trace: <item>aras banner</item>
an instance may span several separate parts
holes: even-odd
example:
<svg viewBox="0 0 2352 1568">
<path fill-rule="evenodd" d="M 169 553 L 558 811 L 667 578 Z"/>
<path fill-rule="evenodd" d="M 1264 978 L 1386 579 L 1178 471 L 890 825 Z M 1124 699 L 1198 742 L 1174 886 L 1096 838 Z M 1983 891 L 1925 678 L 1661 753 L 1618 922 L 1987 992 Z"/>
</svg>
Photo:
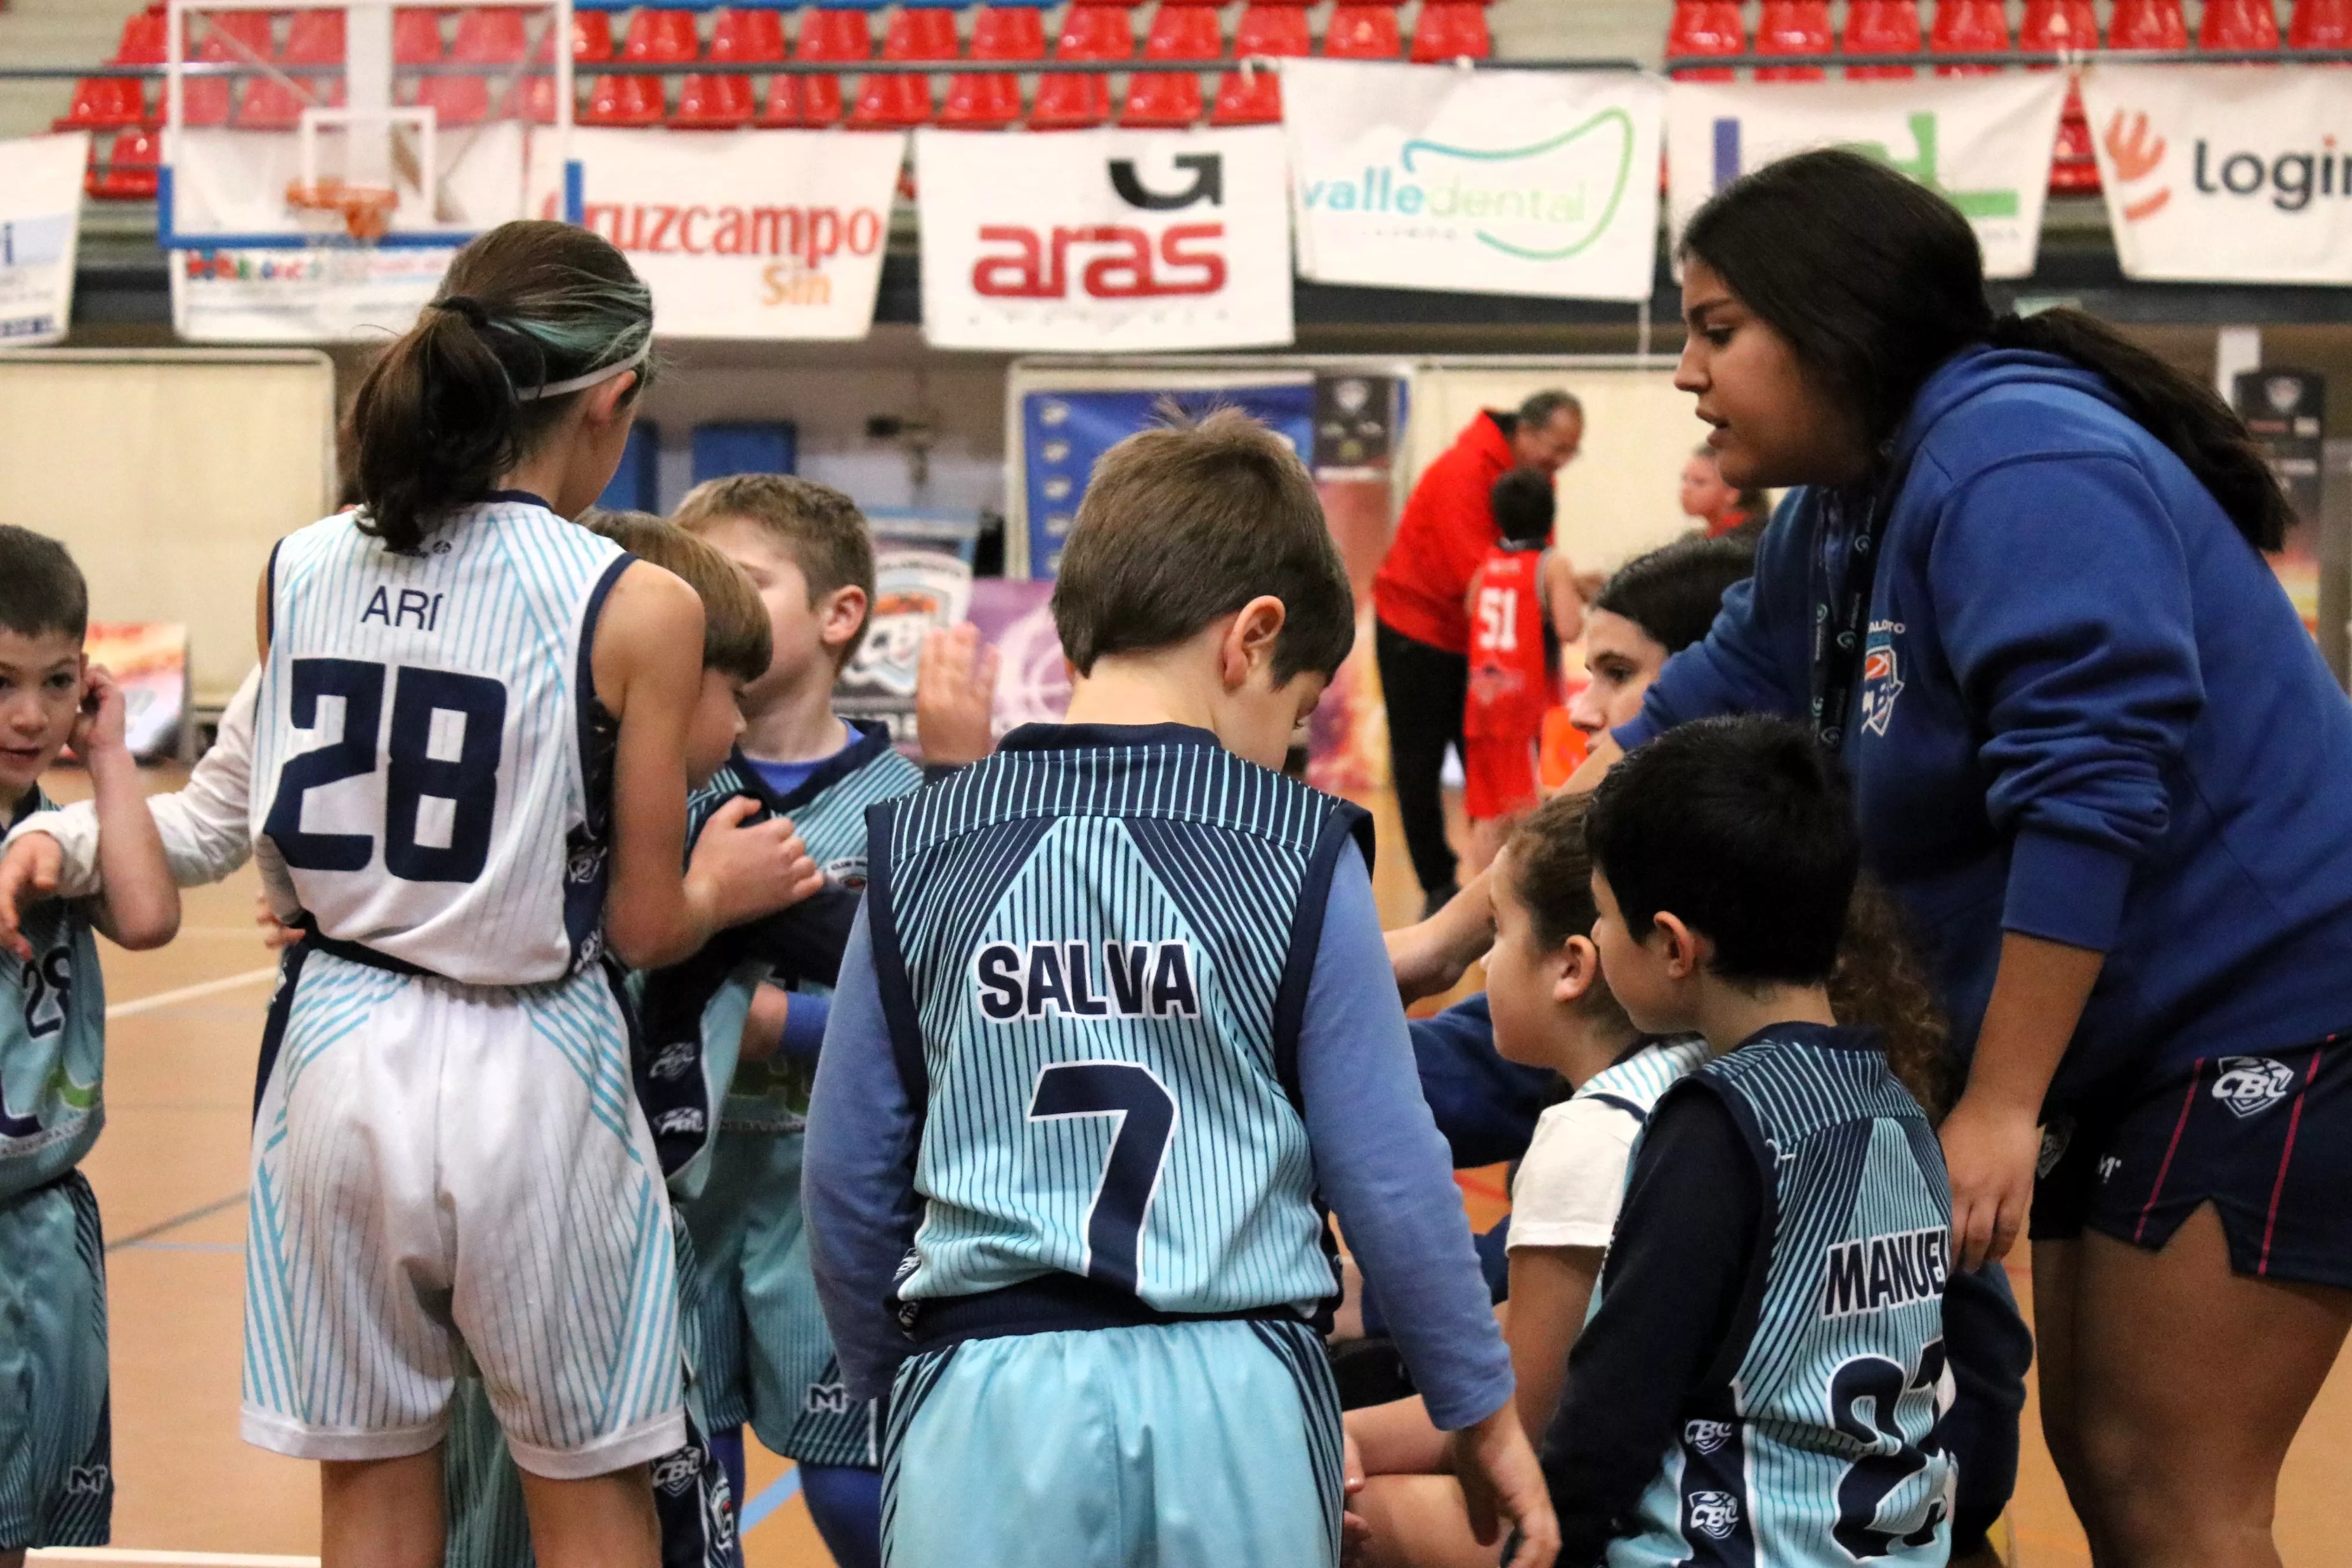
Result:
<svg viewBox="0 0 2352 1568">
<path fill-rule="evenodd" d="M 1339 284 L 1639 301 L 1652 292 L 1657 233 L 1657 184 L 1664 85 L 1636 72 L 1466 72 L 1451 67 L 1306 59 L 1281 64 L 1300 275 Z"/>
<path fill-rule="evenodd" d="M 2118 258 L 2126 277 L 2156 280 L 2352 285 L 2352 79 L 2338 66 L 2139 66 L 2100 64 L 2084 72 L 2083 90 Z"/>
<path fill-rule="evenodd" d="M 82 176 L 89 154 L 89 134 L 78 132 L 0 142 L 0 348 L 57 342 L 68 330 L 77 252 Z"/>
<path fill-rule="evenodd" d="M 921 234 L 924 334 L 933 346 L 962 349 L 1124 352 L 1286 345 L 1292 341 L 1291 280 L 1282 131 L 1267 127 L 1222 131 L 1053 132 L 918 131 L 915 145 Z"/>
<path fill-rule="evenodd" d="M 903 135 L 866 132 L 677 132 L 583 128 L 572 132 L 571 157 L 579 173 L 579 222 L 623 250 L 655 295 L 656 331 L 660 336 L 734 339 L 859 339 L 871 329 L 896 184 L 906 149 Z M 533 192 L 544 216 L 562 216 L 562 174 L 534 142 Z"/>
<path fill-rule="evenodd" d="M 1798 152 L 1840 145 L 1881 160 L 1946 198 L 1970 222 L 1983 249 L 1987 276 L 2022 278 L 2033 272 L 2057 124 L 2066 89 L 2064 73 L 2053 71 L 1944 79 L 1670 85 L 1667 100 L 1669 191 L 1674 237 L 1706 199 L 1742 174 Z"/>
</svg>

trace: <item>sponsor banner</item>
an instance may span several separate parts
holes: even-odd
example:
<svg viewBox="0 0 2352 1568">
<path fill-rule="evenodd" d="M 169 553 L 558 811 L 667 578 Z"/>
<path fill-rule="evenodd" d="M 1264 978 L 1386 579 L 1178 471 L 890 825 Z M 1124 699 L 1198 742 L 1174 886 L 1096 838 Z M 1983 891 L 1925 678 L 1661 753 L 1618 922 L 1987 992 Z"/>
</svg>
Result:
<svg viewBox="0 0 2352 1568">
<path fill-rule="evenodd" d="M 1280 345 L 1292 342 L 1291 278 L 1282 131 L 1266 128 L 1190 132 L 1102 131 L 1045 133 L 919 130 L 914 146 L 921 229 L 924 327 L 928 342 L 946 348 L 1108 353 Z"/>
<path fill-rule="evenodd" d="M 191 342 L 310 343 L 368 340 L 404 332 L 435 293 L 455 251 L 438 248 L 378 248 L 324 244 L 291 249 L 183 249 L 171 252 L 170 275 L 174 331 Z"/>
<path fill-rule="evenodd" d="M 1637 72 L 1469 72 L 1444 67 L 1309 59 L 1281 63 L 1300 276 L 1333 283 L 1550 297 L 1637 300 L 1650 297 L 1654 274 L 1663 83 Z"/>
<path fill-rule="evenodd" d="M 0 142 L 0 348 L 51 343 L 61 340 L 68 331 L 83 175 L 89 151 L 86 132 Z"/>
<path fill-rule="evenodd" d="M 842 714 L 885 723 L 898 748 L 911 752 L 917 746 L 914 704 L 921 647 L 929 632 L 964 620 L 973 587 L 972 567 L 964 553 L 921 544 L 893 545 L 886 536 L 876 556 L 876 589 L 866 636 L 835 685 L 835 707 Z M 887 523 L 877 530 L 887 536 Z"/>
<path fill-rule="evenodd" d="M 2352 77 L 2335 66 L 2142 66 L 2101 64 L 2084 72 L 2083 93 L 2121 268 L 2127 278 L 2170 281 L 2230 281 L 2345 285 L 2352 279 Z"/>
<path fill-rule="evenodd" d="M 581 223 L 624 251 L 655 295 L 657 331 L 666 338 L 852 340 L 865 337 L 871 326 L 905 140 L 902 134 L 837 131 L 678 132 L 583 128 L 572 132 L 570 156 L 580 167 Z M 562 170 L 552 165 L 551 140 L 534 143 L 533 210 L 561 216 Z"/>
<path fill-rule="evenodd" d="M 1666 97 L 1670 216 L 1675 237 L 1703 201 L 1740 174 L 1794 153 L 1829 146 L 1845 147 L 1879 159 L 1942 195 L 1969 219 L 1982 247 L 1989 278 L 2023 278 L 2034 270 L 2055 133 L 2067 87 L 2063 72 L 1890 80 L 1706 84 L 1674 82 Z"/>
<path fill-rule="evenodd" d="M 124 692 L 126 744 L 135 757 L 149 761 L 178 754 L 188 710 L 190 672 L 187 626 L 178 623 L 110 623 L 92 621 L 88 627 L 83 649 L 90 663 L 105 667 Z"/>
</svg>

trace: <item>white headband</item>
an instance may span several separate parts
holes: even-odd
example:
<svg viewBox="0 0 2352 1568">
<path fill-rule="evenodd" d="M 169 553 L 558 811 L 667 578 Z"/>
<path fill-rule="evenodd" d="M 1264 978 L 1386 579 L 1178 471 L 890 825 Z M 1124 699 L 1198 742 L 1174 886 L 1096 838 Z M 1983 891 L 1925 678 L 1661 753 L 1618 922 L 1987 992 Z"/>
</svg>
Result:
<svg viewBox="0 0 2352 1568">
<path fill-rule="evenodd" d="M 583 390 L 601 384 L 639 366 L 649 357 L 651 345 L 649 339 L 635 354 L 626 359 L 581 375 L 517 393 L 518 401 L 533 401 Z"/>
</svg>

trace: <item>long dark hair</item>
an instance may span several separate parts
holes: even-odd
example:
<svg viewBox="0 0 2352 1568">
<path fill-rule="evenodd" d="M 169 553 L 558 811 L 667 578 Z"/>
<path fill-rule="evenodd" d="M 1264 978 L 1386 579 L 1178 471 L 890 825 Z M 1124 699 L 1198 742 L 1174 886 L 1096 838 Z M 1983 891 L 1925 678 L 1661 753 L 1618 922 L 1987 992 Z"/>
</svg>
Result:
<svg viewBox="0 0 2352 1568">
<path fill-rule="evenodd" d="M 1735 584 L 1752 575 L 1754 569 L 1753 540 L 1734 534 L 1713 538 L 1686 536 L 1625 563 L 1609 579 L 1591 605 L 1629 619 L 1670 656 L 1705 638 L 1719 611 L 1723 595 Z"/>
<path fill-rule="evenodd" d="M 2277 479 L 2243 425 L 2215 393 L 2078 310 L 2056 309 L 2028 317 L 1994 314 L 1985 296 L 1981 255 L 1973 230 L 1948 202 L 1881 163 L 1848 151 L 1820 151 L 1792 156 L 1740 177 L 1703 205 L 1684 232 L 1681 254 L 1705 261 L 1745 304 L 1777 331 L 1835 399 L 1857 416 L 1874 446 L 1894 434 L 1927 376 L 1958 350 L 1977 343 L 2043 352 L 2070 360 L 2103 376 L 2134 418 L 2179 458 L 2251 542 L 2264 551 L 2280 548 L 2291 512 Z"/>
<path fill-rule="evenodd" d="M 630 360 L 646 351 L 653 329 L 651 295 L 616 248 L 584 229 L 553 221 L 505 223 L 471 241 L 454 258 L 436 300 L 370 367 L 352 403 L 350 427 L 362 527 L 395 551 L 414 552 L 450 511 L 488 496 L 499 477 L 530 453 L 583 394 L 535 395 L 541 389 Z M 653 365 L 646 359 L 628 396 L 643 389 Z"/>
</svg>

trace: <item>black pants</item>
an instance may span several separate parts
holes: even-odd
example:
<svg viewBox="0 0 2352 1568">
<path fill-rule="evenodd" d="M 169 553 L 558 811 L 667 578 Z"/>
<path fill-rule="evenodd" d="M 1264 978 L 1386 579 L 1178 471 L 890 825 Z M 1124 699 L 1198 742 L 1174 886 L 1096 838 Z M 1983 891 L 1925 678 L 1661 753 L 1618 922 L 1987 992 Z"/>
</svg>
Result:
<svg viewBox="0 0 2352 1568">
<path fill-rule="evenodd" d="M 1457 861 L 1446 839 L 1440 776 L 1448 745 L 1461 754 L 1467 682 L 1467 658 L 1404 636 L 1376 620 L 1375 654 L 1386 707 L 1393 784 L 1409 853 L 1419 885 L 1427 892 L 1454 885 Z"/>
</svg>

